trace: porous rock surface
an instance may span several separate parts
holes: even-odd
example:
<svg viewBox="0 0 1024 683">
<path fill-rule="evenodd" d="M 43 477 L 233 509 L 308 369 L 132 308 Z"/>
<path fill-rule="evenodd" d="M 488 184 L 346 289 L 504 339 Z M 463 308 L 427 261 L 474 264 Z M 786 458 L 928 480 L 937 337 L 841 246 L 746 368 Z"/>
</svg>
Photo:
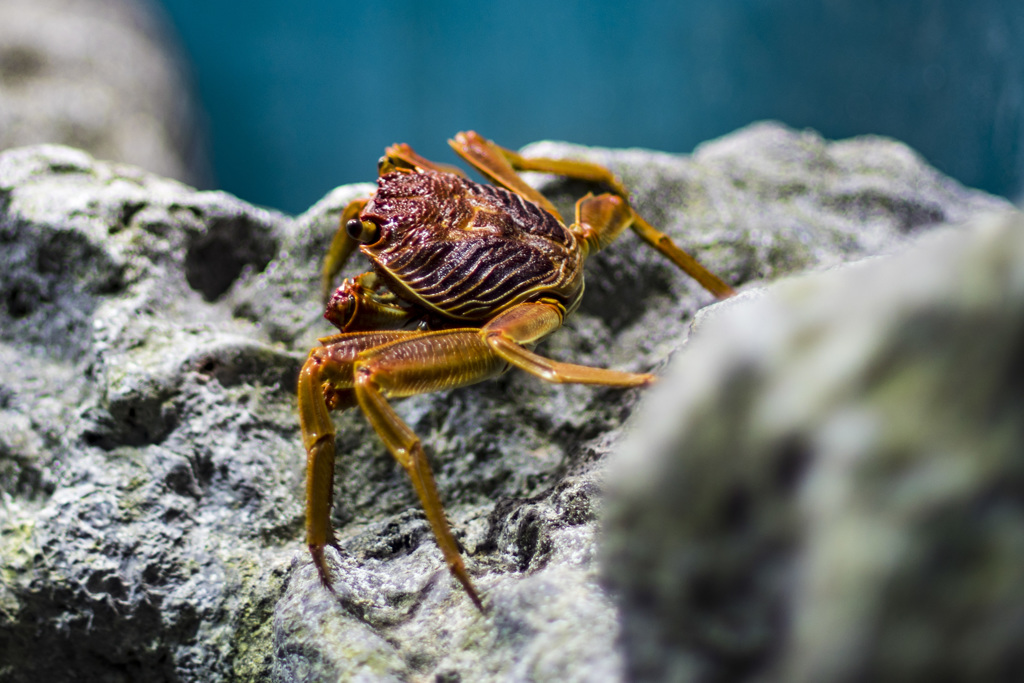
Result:
<svg viewBox="0 0 1024 683">
<path fill-rule="evenodd" d="M 395 407 L 424 440 L 446 508 L 488 610 L 478 613 L 447 572 L 410 486 L 357 410 L 338 415 L 335 524 L 342 552 L 328 551 L 337 593 L 324 591 L 303 545 L 303 463 L 293 389 L 305 352 L 331 329 L 320 317 L 317 267 L 345 202 L 370 190 L 369 184 L 339 188 L 296 219 L 256 208 L 222 193 L 203 192 L 61 146 L 12 149 L 0 158 L 0 680 L 162 680 L 395 681 L 620 680 L 638 669 L 636 572 L 629 553 L 612 544 L 607 578 L 600 571 L 601 513 L 608 455 L 619 447 L 643 392 L 546 384 L 516 371 L 478 386 L 405 400 Z M 690 156 L 537 143 L 526 154 L 588 158 L 609 165 L 633 191 L 638 210 L 729 282 L 742 286 L 903 249 L 931 228 L 1007 207 L 1003 201 L 959 187 L 898 142 L 873 137 L 834 142 L 774 124 L 759 124 L 703 146 Z M 540 350 L 561 360 L 658 373 L 685 342 L 691 319 L 712 298 L 629 233 L 588 262 L 586 303 Z M 568 216 L 573 198 L 592 187 L 546 180 L 542 186 Z M 688 378 L 672 371 L 664 385 L 687 385 Z"/>
</svg>

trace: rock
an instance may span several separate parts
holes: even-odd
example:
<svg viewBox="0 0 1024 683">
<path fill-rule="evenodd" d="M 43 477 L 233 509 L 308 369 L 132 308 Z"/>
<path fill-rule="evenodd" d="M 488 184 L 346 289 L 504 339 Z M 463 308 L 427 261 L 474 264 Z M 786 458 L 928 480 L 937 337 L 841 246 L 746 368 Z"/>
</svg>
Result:
<svg viewBox="0 0 1024 683">
<path fill-rule="evenodd" d="M 489 611 L 481 616 L 448 574 L 409 484 L 357 410 L 338 415 L 335 525 L 342 552 L 328 551 L 338 593 L 323 591 L 303 543 L 304 462 L 293 395 L 296 372 L 316 338 L 330 332 L 317 301 L 319 262 L 346 202 L 370 189 L 365 185 L 340 188 L 295 219 L 57 146 L 11 150 L 0 155 L 0 544 L 0 680 L 411 680 L 620 680 L 625 674 L 618 609 L 601 581 L 598 552 L 606 457 L 619 443 L 641 392 L 577 386 L 551 386 L 514 371 L 491 383 L 406 400 L 395 407 L 424 440 L 448 514 Z M 814 135 L 764 123 L 709 144 L 690 157 L 543 143 L 528 152 L 587 157 L 609 164 L 634 189 L 638 208 L 715 271 L 739 285 L 897 250 L 928 228 L 1007 205 L 945 179 L 898 142 L 873 138 L 829 143 Z M 695 312 L 712 298 L 631 235 L 624 236 L 589 262 L 587 303 L 543 349 L 554 358 L 629 370 L 658 369 L 680 348 Z M 546 189 L 563 206 L 579 184 L 547 182 Z"/>
<path fill-rule="evenodd" d="M 611 486 L 607 526 L 607 578 L 620 598 L 627 678 L 638 681 L 778 680 L 799 681 L 1013 680 L 1024 668 L 1024 542 L 1024 384 L 1024 215 L 1011 211 L 929 236 L 898 255 L 777 282 L 763 291 L 703 310 L 700 324 L 666 373 L 665 381 L 646 396 L 627 442 L 609 465 Z"/>
<path fill-rule="evenodd" d="M 0 6 L 0 150 L 37 143 L 57 143 L 79 147 L 100 158 L 130 163 L 194 185 L 206 185 L 211 180 L 198 106 L 191 94 L 189 76 L 159 8 L 148 0 L 5 0 Z"/>
</svg>

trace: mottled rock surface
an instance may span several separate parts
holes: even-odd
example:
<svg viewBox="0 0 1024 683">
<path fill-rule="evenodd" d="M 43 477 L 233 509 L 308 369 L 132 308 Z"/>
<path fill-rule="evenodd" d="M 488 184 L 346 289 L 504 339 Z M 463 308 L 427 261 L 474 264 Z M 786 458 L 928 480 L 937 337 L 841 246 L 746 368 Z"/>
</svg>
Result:
<svg viewBox="0 0 1024 683">
<path fill-rule="evenodd" d="M 335 525 L 343 552 L 329 552 L 338 594 L 323 591 L 303 545 L 303 460 L 293 393 L 296 371 L 317 337 L 329 333 L 317 299 L 318 263 L 345 203 L 371 186 L 342 187 L 295 219 L 58 147 L 34 147 L 0 154 L 0 680 L 511 680 L 620 680 L 634 656 L 616 605 L 602 580 L 598 557 L 606 456 L 619 445 L 642 392 L 546 384 L 514 371 L 488 384 L 405 400 L 396 409 L 424 439 L 447 510 L 489 611 L 481 616 L 448 574 L 408 482 L 356 410 L 338 416 Z M 527 154 L 572 155 L 607 163 L 633 189 L 637 209 L 726 279 L 740 286 L 900 249 L 931 227 L 1006 206 L 941 176 L 900 143 L 870 137 L 828 144 L 815 135 L 764 123 L 708 144 L 688 156 L 538 143 Z M 656 373 L 683 344 L 691 318 L 712 298 L 628 233 L 590 261 L 584 307 L 541 348 L 557 359 Z M 571 198 L 590 188 L 549 180 L 543 187 L 571 216 Z"/>
<path fill-rule="evenodd" d="M 790 279 L 702 312 L 687 345 L 646 398 L 630 437 L 611 465 L 606 574 L 620 600 L 628 679 L 667 681 L 764 680 L 804 681 L 1017 680 L 1024 671 L 1024 374 L 1024 216 L 1013 211 L 929 236 L 900 255 Z"/>
<path fill-rule="evenodd" d="M 58 143 L 86 150 L 95 157 L 138 165 L 159 174 L 201 186 L 210 182 L 210 172 L 200 111 L 191 91 L 187 70 L 170 34 L 167 22 L 156 0 L 4 0 L 0 5 L 0 150 L 33 144 Z"/>
</svg>

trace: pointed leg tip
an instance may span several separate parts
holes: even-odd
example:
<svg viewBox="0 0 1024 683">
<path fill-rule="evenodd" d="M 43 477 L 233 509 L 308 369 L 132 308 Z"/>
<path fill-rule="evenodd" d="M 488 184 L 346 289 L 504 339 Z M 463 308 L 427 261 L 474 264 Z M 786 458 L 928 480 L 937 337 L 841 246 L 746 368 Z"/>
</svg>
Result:
<svg viewBox="0 0 1024 683">
<path fill-rule="evenodd" d="M 322 544 L 310 544 L 309 549 L 315 567 L 316 567 L 321 584 L 331 593 L 335 593 L 331 580 L 324 552 L 326 546 Z M 337 544 L 333 540 L 328 542 L 328 545 L 338 548 Z"/>
<path fill-rule="evenodd" d="M 734 288 L 726 284 L 726 285 L 717 291 L 713 292 L 718 299 L 722 301 L 735 296 L 737 292 Z"/>
<path fill-rule="evenodd" d="M 471 582 L 469 582 L 467 578 L 464 582 L 460 577 L 460 580 L 467 594 L 471 601 L 481 614 L 485 614 L 486 612 L 482 599 Z"/>
<path fill-rule="evenodd" d="M 450 567 L 451 574 L 457 579 L 476 608 L 482 613 L 487 613 L 479 593 L 463 567 Z"/>
</svg>

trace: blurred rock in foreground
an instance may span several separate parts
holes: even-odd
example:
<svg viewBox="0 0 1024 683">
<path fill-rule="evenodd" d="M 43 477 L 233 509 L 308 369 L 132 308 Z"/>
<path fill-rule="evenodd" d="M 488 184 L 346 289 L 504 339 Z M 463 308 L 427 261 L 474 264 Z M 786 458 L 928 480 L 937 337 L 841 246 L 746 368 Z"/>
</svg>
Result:
<svg viewBox="0 0 1024 683">
<path fill-rule="evenodd" d="M 702 312 L 691 338 L 666 373 L 665 381 L 646 396 L 630 438 L 611 464 L 613 488 L 607 523 L 607 577 L 620 597 L 628 678 L 639 681 L 783 680 L 788 681 L 1010 681 L 1024 676 L 1024 335 L 1024 215 L 1012 212 L 973 221 L 968 226 L 929 236 L 896 256 L 789 279 Z"/>
<path fill-rule="evenodd" d="M 99 158 L 129 163 L 193 185 L 208 186 L 212 180 L 199 106 L 192 96 L 188 74 L 170 36 L 169 25 L 154 0 L 4 0 L 0 5 L 0 150 L 32 144 L 57 143 L 80 148 Z"/>
<path fill-rule="evenodd" d="M 293 396 L 296 372 L 317 337 L 330 333 L 318 301 L 319 264 L 346 201 L 369 191 L 369 185 L 342 187 L 294 220 L 221 193 L 196 191 L 125 165 L 100 162 L 77 150 L 52 145 L 0 153 L 0 681 L 66 680 L 180 681 L 277 680 L 614 681 L 638 666 L 639 597 L 622 572 L 630 565 L 626 548 L 610 554 L 624 622 L 598 567 L 606 456 L 617 448 L 642 391 L 550 385 L 513 371 L 492 383 L 410 399 L 395 405 L 402 416 L 423 437 L 449 517 L 488 609 L 482 616 L 449 575 L 406 477 L 356 410 L 339 415 L 334 523 L 342 551 L 327 553 L 336 577 L 336 595 L 322 589 L 303 542 L 304 457 Z M 692 157 L 539 142 L 526 151 L 606 162 L 633 190 L 638 210 L 738 287 L 910 247 L 924 231 L 1008 206 L 966 189 L 928 167 L 915 153 L 879 137 L 828 143 L 812 133 L 759 124 L 703 146 Z M 794 441 L 779 463 L 744 450 L 717 456 L 705 480 L 685 479 L 679 506 L 704 500 L 726 507 L 722 527 L 699 527 L 699 543 L 670 543 L 683 536 L 672 522 L 654 540 L 675 553 L 651 557 L 652 570 L 704 578 L 694 600 L 681 600 L 635 569 L 636 585 L 650 585 L 649 601 L 672 606 L 696 670 L 821 672 L 818 618 L 853 629 L 869 619 L 817 601 L 817 594 L 857 585 L 899 563 L 901 547 L 866 559 L 859 552 L 860 536 L 836 536 L 825 527 L 844 523 L 875 533 L 888 503 L 850 508 L 842 495 L 804 496 L 805 479 L 831 477 L 835 487 L 855 487 L 837 468 L 856 466 L 858 453 L 819 465 L 815 444 Z M 712 299 L 663 259 L 628 233 L 588 262 L 586 302 L 541 349 L 559 360 L 658 373 L 679 352 L 696 311 Z M 699 388 L 735 403 L 706 411 L 740 420 L 746 403 L 780 409 L 830 386 L 842 396 L 895 370 L 879 366 L 869 379 L 790 371 L 777 400 L 673 371 L 660 391 L 685 396 Z M 956 477 L 939 468 L 917 480 L 918 459 L 876 475 L 921 497 L 978 476 L 968 462 Z M 849 564 L 827 552 L 797 567 L 799 509 L 806 512 L 806 536 L 855 539 Z M 715 477 L 752 477 L 767 467 L 778 487 L 764 494 L 755 487 L 715 501 Z M 834 366 L 856 368 L 873 337 L 850 336 Z M 890 390 L 887 406 L 901 412 L 917 386 L 934 380 L 913 375 Z M 543 187 L 571 215 L 570 200 L 592 187 L 548 181 Z M 917 295 L 931 280 L 910 278 L 884 291 L 894 303 Z M 776 344 L 781 334 L 768 320 L 735 343 Z M 941 319 L 892 352 L 893 361 L 942 332 Z M 930 529 L 888 524 L 894 542 L 921 530 L 912 547 L 929 548 Z M 814 579 L 796 620 L 780 595 Z M 864 416 L 834 418 L 822 436 L 857 428 Z M 1019 512 L 1012 502 L 976 514 L 1011 520 Z M 978 594 L 961 608 L 970 615 L 1000 591 Z M 964 540 L 981 542 L 980 551 L 991 547 L 958 516 Z M 782 637 L 793 651 L 786 661 L 770 661 Z M 907 418 L 927 422 L 927 405 L 921 400 Z M 745 441 L 741 429 L 705 437 Z M 774 501 L 775 515 L 761 513 L 759 495 Z M 807 294 L 807 302 L 832 309 L 823 294 Z M 763 526 L 781 539 L 775 545 L 754 532 Z M 675 655 L 661 647 L 656 654 L 673 667 Z M 831 393 L 809 404 L 826 412 Z M 841 576 L 824 565 L 850 565 Z M 688 511 L 680 519 L 711 519 Z"/>
</svg>

